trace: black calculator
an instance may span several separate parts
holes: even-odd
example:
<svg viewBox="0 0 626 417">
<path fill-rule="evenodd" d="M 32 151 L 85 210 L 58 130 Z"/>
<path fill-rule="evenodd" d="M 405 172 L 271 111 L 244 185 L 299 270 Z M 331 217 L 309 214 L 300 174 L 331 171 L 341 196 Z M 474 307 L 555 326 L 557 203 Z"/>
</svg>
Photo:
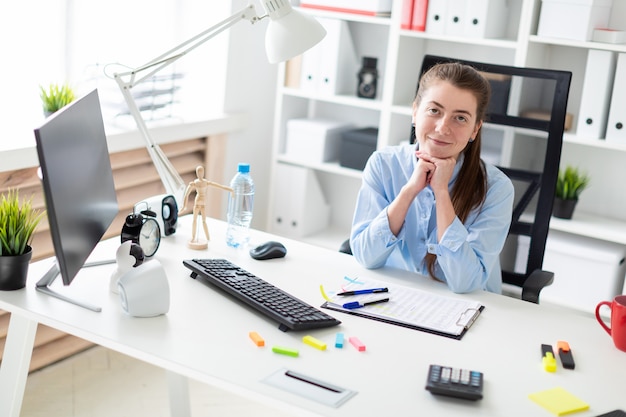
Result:
<svg viewBox="0 0 626 417">
<path fill-rule="evenodd" d="M 470 400 L 475 400 L 482 399 L 483 383 L 483 375 L 481 372 L 438 365 L 430 365 L 425 389 L 430 391 L 433 394 L 455 397 Z"/>
</svg>

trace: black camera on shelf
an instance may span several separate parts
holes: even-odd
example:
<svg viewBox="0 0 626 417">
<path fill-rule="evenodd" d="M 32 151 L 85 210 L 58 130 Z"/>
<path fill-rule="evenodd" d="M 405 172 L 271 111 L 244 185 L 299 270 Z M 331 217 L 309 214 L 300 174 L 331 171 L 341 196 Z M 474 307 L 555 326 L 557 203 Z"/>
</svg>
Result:
<svg viewBox="0 0 626 417">
<path fill-rule="evenodd" d="M 362 62 L 362 67 L 358 74 L 358 81 L 357 96 L 359 97 L 372 99 L 376 98 L 378 73 L 377 68 L 377 58 L 367 57 L 363 57 Z"/>
</svg>

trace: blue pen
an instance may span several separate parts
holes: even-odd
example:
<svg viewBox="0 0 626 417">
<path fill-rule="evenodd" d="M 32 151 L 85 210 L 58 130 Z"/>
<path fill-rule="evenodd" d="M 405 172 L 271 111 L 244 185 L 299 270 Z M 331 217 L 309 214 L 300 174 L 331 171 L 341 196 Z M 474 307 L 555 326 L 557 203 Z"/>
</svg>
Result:
<svg viewBox="0 0 626 417">
<path fill-rule="evenodd" d="M 355 309 L 370 305 L 387 302 L 391 299 L 388 298 L 383 298 L 385 299 L 381 299 L 362 303 L 357 301 L 343 304 L 342 307 L 346 309 Z"/>
<path fill-rule="evenodd" d="M 343 292 L 336 294 L 339 296 L 345 296 L 354 295 L 365 294 L 376 293 L 380 293 L 389 292 L 388 288 L 375 288 L 373 289 L 366 289 L 358 290 Z"/>
</svg>

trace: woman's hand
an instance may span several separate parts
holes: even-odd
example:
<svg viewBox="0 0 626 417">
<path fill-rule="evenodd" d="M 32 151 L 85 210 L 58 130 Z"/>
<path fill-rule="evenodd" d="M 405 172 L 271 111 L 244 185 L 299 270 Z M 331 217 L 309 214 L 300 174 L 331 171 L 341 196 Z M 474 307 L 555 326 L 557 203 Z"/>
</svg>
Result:
<svg viewBox="0 0 626 417">
<path fill-rule="evenodd" d="M 452 176 L 456 162 L 456 159 L 452 157 L 446 158 L 437 158 L 417 150 L 416 154 L 420 160 L 433 165 L 434 169 L 429 175 L 429 183 L 435 195 L 436 201 L 437 231 L 437 240 L 441 241 L 443 235 L 456 216 L 449 192 L 448 185 Z"/>
<path fill-rule="evenodd" d="M 452 177 L 456 163 L 456 159 L 452 157 L 446 158 L 437 158 L 418 150 L 415 155 L 419 158 L 418 167 L 421 165 L 430 167 L 426 177 L 426 180 L 436 194 L 441 191 L 448 192 L 448 185 Z"/>
<path fill-rule="evenodd" d="M 421 155 L 420 151 L 416 151 L 415 154 L 418 159 L 416 167 L 408 181 L 407 185 L 416 195 L 430 183 L 432 176 L 435 171 L 435 164 L 428 160 L 419 156 Z"/>
</svg>

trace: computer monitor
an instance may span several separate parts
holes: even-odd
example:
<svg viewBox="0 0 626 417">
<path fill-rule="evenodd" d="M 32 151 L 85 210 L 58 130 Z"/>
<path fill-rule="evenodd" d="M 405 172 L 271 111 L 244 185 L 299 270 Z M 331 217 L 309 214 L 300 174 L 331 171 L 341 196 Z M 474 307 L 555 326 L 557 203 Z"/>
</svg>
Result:
<svg viewBox="0 0 626 417">
<path fill-rule="evenodd" d="M 101 309 L 68 298 L 50 289 L 49 286 L 60 273 L 64 285 L 69 285 L 82 267 L 118 213 L 118 206 L 100 104 L 97 90 L 93 90 L 52 115 L 38 128 L 34 130 L 41 172 L 48 219 L 56 260 L 55 266 L 37 283 L 37 290 L 96 311 Z"/>
</svg>

